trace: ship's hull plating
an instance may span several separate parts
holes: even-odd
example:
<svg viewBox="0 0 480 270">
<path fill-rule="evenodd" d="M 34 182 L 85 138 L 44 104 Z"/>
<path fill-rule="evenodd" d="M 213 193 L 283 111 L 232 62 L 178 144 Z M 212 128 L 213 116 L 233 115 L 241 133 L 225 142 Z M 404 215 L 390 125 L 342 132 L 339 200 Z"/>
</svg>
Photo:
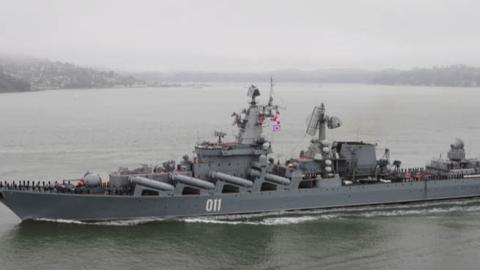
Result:
<svg viewBox="0 0 480 270">
<path fill-rule="evenodd" d="M 90 221 L 147 218 L 162 218 L 238 214 L 290 210 L 312 209 L 366 205 L 436 200 L 475 197 L 480 196 L 480 178 L 446 180 L 356 185 L 328 188 L 303 189 L 286 191 L 272 191 L 256 193 L 245 193 L 210 195 L 174 196 L 168 197 L 146 196 L 141 197 L 129 196 L 97 195 L 81 195 L 57 193 L 10 190 L 2 190 L 0 200 L 23 220 L 30 219 L 64 219 Z"/>
</svg>

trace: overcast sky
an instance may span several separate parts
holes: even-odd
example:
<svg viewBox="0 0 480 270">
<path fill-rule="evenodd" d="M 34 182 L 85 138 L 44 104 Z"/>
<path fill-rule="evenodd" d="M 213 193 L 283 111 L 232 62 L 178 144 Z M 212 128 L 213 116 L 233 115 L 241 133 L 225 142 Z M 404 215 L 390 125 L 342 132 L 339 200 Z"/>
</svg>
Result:
<svg viewBox="0 0 480 270">
<path fill-rule="evenodd" d="M 108 67 L 132 70 L 149 70 L 172 71 L 182 70 L 229 71 L 262 71 L 287 68 L 313 69 L 320 68 L 404 68 L 462 63 L 480 66 L 480 1 L 456 0 L 447 1 L 441 0 L 387 0 L 277 1 L 248 0 L 228 1 L 138 0 L 132 1 L 110 0 L 0 0 L 0 52 L 12 53 L 72 62 L 83 65 Z"/>
</svg>

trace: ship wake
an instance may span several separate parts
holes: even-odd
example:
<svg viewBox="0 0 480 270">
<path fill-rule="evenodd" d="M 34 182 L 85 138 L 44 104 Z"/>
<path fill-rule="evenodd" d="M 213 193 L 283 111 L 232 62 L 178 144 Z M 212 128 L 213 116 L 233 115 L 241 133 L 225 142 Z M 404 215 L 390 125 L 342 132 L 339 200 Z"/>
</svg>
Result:
<svg viewBox="0 0 480 270">
<path fill-rule="evenodd" d="M 128 219 L 122 220 L 100 221 L 84 221 L 64 219 L 54 219 L 38 218 L 40 219 L 35 219 L 36 221 L 47 222 L 59 223 L 66 224 L 89 225 L 98 226 L 132 226 L 144 224 L 148 223 L 159 222 L 166 220 L 165 218 L 148 218 Z"/>
<path fill-rule="evenodd" d="M 230 215 L 218 216 L 186 218 L 171 219 L 161 218 L 146 218 L 106 221 L 100 221 L 90 222 L 74 220 L 58 219 L 36 219 L 37 221 L 70 224 L 102 226 L 134 226 L 148 223 L 167 222 L 180 222 L 196 224 L 246 225 L 265 226 L 271 226 L 300 224 L 316 222 L 341 220 L 350 219 L 357 219 L 391 217 L 418 216 L 432 217 L 444 215 L 450 215 L 475 212 L 480 212 L 480 199 L 469 199 L 471 200 L 443 201 L 421 203 L 393 205 L 385 205 L 327 209 L 313 210 L 272 212 L 268 213 Z"/>
<path fill-rule="evenodd" d="M 453 214 L 459 213 L 480 212 L 480 199 L 468 200 L 436 202 L 398 205 L 385 205 L 347 208 L 338 208 L 318 210 L 313 210 L 269 213 L 261 214 L 224 216 L 189 218 L 181 219 L 185 222 L 190 223 L 225 224 L 230 225 L 266 225 L 264 226 L 298 224 L 314 222 L 337 220 L 388 217 L 418 216 L 435 217 L 435 216 Z"/>
</svg>

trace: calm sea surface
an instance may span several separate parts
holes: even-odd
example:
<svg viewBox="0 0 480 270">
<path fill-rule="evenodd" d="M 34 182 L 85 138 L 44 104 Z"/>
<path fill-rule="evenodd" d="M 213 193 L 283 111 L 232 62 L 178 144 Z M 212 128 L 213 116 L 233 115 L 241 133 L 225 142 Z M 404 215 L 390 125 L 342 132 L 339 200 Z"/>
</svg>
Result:
<svg viewBox="0 0 480 270">
<path fill-rule="evenodd" d="M 335 269 L 480 269 L 480 199 L 443 202 L 301 212 L 213 218 L 193 218 L 177 220 L 145 220 L 91 224 L 70 221 L 48 222 L 21 222 L 8 209 L 0 204 L 0 269 Z M 87 169 L 105 175 L 119 167 L 135 167 L 142 163 L 156 164 L 169 159 L 179 160 L 183 154 L 191 154 L 194 143 L 212 139 L 214 130 L 226 131 L 231 141 L 236 132 L 230 114 L 246 106 L 248 83 L 232 83 L 193 87 L 134 89 L 70 90 L 0 94 L 0 180 L 56 180 L 81 177 Z M 266 132 L 266 137 L 273 141 L 274 158 L 284 160 L 308 146 L 309 138 L 304 133 L 307 118 L 314 106 L 325 101 L 329 114 L 341 117 L 344 127 L 327 132 L 330 140 L 361 140 L 378 143 L 378 156 L 388 147 L 391 151 L 391 158 L 402 160 L 404 166 L 423 166 L 430 160 L 446 154 L 450 143 L 459 137 L 465 141 L 468 155 L 480 157 L 480 88 L 443 88 L 279 83 L 275 88 L 275 99 L 283 108 L 280 115 L 282 128 L 280 132 Z M 269 85 L 258 84 L 263 93 L 262 100 L 267 100 Z"/>
</svg>

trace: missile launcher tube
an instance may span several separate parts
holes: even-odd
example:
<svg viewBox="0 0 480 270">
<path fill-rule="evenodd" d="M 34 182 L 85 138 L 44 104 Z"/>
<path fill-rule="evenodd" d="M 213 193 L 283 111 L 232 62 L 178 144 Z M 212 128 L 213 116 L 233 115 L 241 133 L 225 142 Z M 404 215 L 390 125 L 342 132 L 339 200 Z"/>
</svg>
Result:
<svg viewBox="0 0 480 270">
<path fill-rule="evenodd" d="M 265 179 L 272 182 L 283 185 L 289 185 L 291 181 L 290 180 L 290 179 L 272 174 L 265 173 Z M 255 176 L 257 177 L 261 175 L 261 172 L 253 169 L 251 170 L 250 171 L 250 175 Z"/>
<path fill-rule="evenodd" d="M 172 191 L 174 190 L 174 186 L 164 182 L 158 181 L 143 177 L 137 176 L 132 176 L 134 177 L 129 177 L 130 181 L 139 185 L 159 190 L 166 191 Z"/>
<path fill-rule="evenodd" d="M 171 177 L 172 179 L 181 183 L 186 184 L 200 188 L 205 189 L 213 189 L 215 188 L 215 184 L 201 179 L 183 175 L 177 174 L 172 174 Z"/>
<path fill-rule="evenodd" d="M 239 185 L 240 186 L 249 187 L 253 186 L 253 182 L 249 180 L 242 178 L 223 173 L 219 172 L 211 171 L 210 173 L 210 177 L 222 180 L 231 184 Z"/>
</svg>

